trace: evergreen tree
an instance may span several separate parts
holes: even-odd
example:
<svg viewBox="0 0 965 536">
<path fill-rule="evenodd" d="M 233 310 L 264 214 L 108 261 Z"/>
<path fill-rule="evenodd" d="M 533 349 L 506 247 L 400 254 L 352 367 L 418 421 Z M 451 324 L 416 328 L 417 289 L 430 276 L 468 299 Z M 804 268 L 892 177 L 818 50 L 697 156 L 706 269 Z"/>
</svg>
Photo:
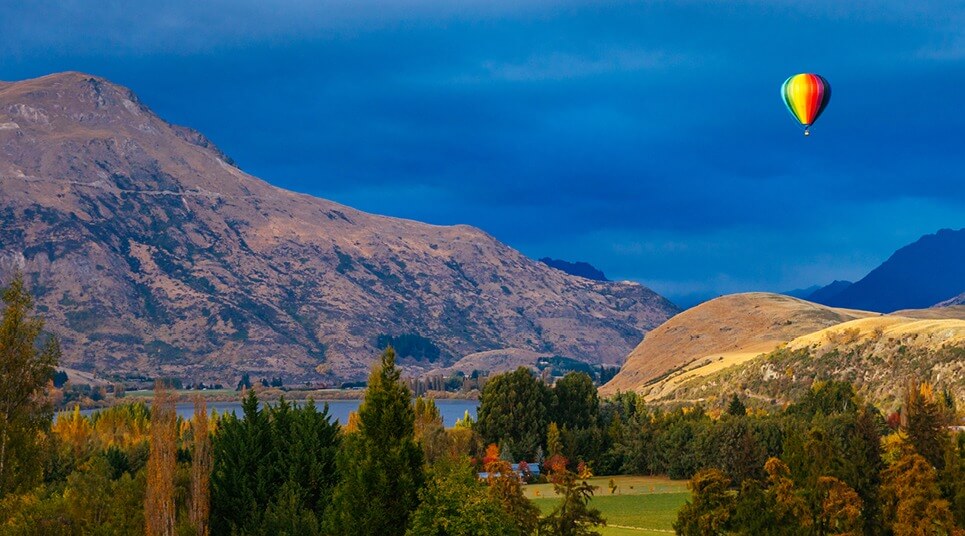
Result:
<svg viewBox="0 0 965 536">
<path fill-rule="evenodd" d="M 0 499 L 9 493 L 27 489 L 40 479 L 42 467 L 40 436 L 51 427 L 52 409 L 42 392 L 53 377 L 55 367 L 60 357 L 60 349 L 56 338 L 43 338 L 44 320 L 30 316 L 33 303 L 20 273 L 2 293 L 2 300 L 5 306 L 0 324 Z"/>
<path fill-rule="evenodd" d="M 543 446 L 548 422 L 548 408 L 552 399 L 552 392 L 525 367 L 520 367 L 516 371 L 493 376 L 486 383 L 481 394 L 476 427 L 485 443 L 499 443 L 504 440 L 514 455 L 520 459 L 533 459 L 538 449 Z"/>
<path fill-rule="evenodd" d="M 597 424 L 600 412 L 600 406 L 597 389 L 592 380 L 585 372 L 570 372 L 557 381 L 553 389 L 553 397 L 555 401 L 554 411 L 550 418 L 561 428 L 572 430 L 588 428 Z"/>
<path fill-rule="evenodd" d="M 745 416 L 747 413 L 746 407 L 737 394 L 734 394 L 731 399 L 727 408 L 727 414 L 734 416 Z"/>
<path fill-rule="evenodd" d="M 560 504 L 549 514 L 539 521 L 539 534 L 543 534 L 555 536 L 587 536 L 600 534 L 592 528 L 598 526 L 605 526 L 606 522 L 599 510 L 588 506 L 594 494 L 594 487 L 585 481 L 578 481 L 577 475 L 567 470 L 558 475 L 554 483 L 554 490 L 557 495 L 562 496 Z"/>
<path fill-rule="evenodd" d="M 734 496 L 729 493 L 730 478 L 724 473 L 717 469 L 704 469 L 695 474 L 688 485 L 692 493 L 691 498 L 680 510 L 673 526 L 677 534 L 688 536 L 708 536 L 725 534 L 730 526 L 736 503 Z"/>
<path fill-rule="evenodd" d="M 243 531 L 255 525 L 260 519 L 260 515 L 268 502 L 270 484 L 263 466 L 269 449 L 268 426 L 266 417 L 259 408 L 257 395 L 250 390 L 242 402 L 243 418 L 239 419 L 234 413 L 223 416 L 219 422 L 212 446 L 214 464 L 211 479 L 211 530 L 213 534 L 229 534 Z"/>
<path fill-rule="evenodd" d="M 244 419 L 228 414 L 219 422 L 213 443 L 214 465 L 211 481 L 211 525 L 213 534 L 264 534 L 296 530 L 309 532 L 289 532 L 289 534 L 313 534 L 328 509 L 336 480 L 335 461 L 339 443 L 338 427 L 329 414 L 327 405 L 319 412 L 311 399 L 302 407 L 296 408 L 282 398 L 275 406 L 260 409 L 255 393 L 251 390 L 243 401 Z"/>
<path fill-rule="evenodd" d="M 414 438 L 414 413 L 409 389 L 400 380 L 400 373 L 395 364 L 395 352 L 389 347 L 382 355 L 380 365 L 375 368 L 370 376 L 365 397 L 358 411 L 358 431 L 347 435 L 337 461 L 338 473 L 342 479 L 335 488 L 331 513 L 328 521 L 330 532 L 343 535 L 374 535 L 387 536 L 404 534 L 408 528 L 411 514 L 419 504 L 418 491 L 423 483 L 423 454 Z"/>
</svg>

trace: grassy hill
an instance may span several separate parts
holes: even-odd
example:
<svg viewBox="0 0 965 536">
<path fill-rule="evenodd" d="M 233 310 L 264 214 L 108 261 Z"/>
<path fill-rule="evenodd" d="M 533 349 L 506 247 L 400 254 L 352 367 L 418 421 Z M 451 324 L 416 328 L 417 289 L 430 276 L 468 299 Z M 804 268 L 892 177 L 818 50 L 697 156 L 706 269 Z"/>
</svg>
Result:
<svg viewBox="0 0 965 536">
<path fill-rule="evenodd" d="M 816 380 L 849 380 L 871 400 L 886 405 L 892 404 L 905 381 L 912 378 L 929 381 L 961 398 L 965 393 L 965 308 L 959 307 L 900 311 L 889 315 L 830 308 L 787 297 L 767 294 L 741 294 L 722 297 L 673 318 L 650 333 L 631 355 L 618 376 L 603 388 L 603 395 L 622 390 L 635 390 L 651 401 L 716 401 L 734 392 L 768 403 L 784 403 L 801 395 Z"/>
</svg>

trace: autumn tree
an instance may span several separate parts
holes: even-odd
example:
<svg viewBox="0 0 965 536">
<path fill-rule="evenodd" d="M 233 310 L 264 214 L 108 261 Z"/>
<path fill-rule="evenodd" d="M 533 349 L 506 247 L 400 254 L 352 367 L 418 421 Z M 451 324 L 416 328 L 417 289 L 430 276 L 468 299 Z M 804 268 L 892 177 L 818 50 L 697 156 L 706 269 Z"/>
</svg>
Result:
<svg viewBox="0 0 965 536">
<path fill-rule="evenodd" d="M 203 397 L 197 396 L 194 401 L 194 415 L 192 423 L 192 433 L 193 437 L 190 506 L 189 515 L 190 521 L 198 536 L 207 536 L 209 532 L 208 522 L 210 513 L 210 482 L 212 462 L 211 442 L 206 403 Z"/>
<path fill-rule="evenodd" d="M 686 536 L 708 536 L 725 534 L 729 527 L 733 515 L 736 501 L 734 495 L 728 491 L 731 480 L 727 475 L 718 469 L 711 468 L 702 470 L 696 473 L 687 485 L 691 491 L 691 498 L 680 510 L 677 518 L 673 525 L 675 531 L 679 534 Z"/>
<path fill-rule="evenodd" d="M 949 439 L 946 427 L 949 423 L 949 417 L 945 407 L 936 397 L 932 385 L 925 383 L 920 384 L 910 383 L 905 388 L 900 431 L 914 449 L 934 467 L 940 470 L 944 467 L 944 455 L 946 448 L 946 444 Z"/>
<path fill-rule="evenodd" d="M 0 497 L 31 487 L 41 478 L 42 463 L 40 439 L 43 432 L 51 426 L 52 408 L 45 396 L 45 388 L 52 380 L 55 367 L 60 357 L 60 348 L 56 338 L 43 336 L 44 320 L 30 315 L 34 303 L 26 288 L 22 275 L 18 273 L 1 295 L 5 306 L 0 323 Z"/>
<path fill-rule="evenodd" d="M 387 536 L 404 534 L 409 526 L 410 516 L 419 504 L 418 491 L 423 483 L 423 454 L 414 437 L 414 412 L 409 389 L 400 379 L 400 370 L 396 367 L 394 350 L 387 348 L 369 378 L 365 397 L 359 408 L 358 431 L 345 437 L 337 462 L 338 473 L 342 478 L 335 489 L 328 523 L 330 532 L 346 535 L 374 535 Z"/>
<path fill-rule="evenodd" d="M 536 529 L 539 518 L 539 509 L 528 499 L 523 494 L 521 481 L 518 475 L 513 471 L 510 463 L 498 457 L 498 449 L 487 449 L 487 455 L 485 465 L 487 476 L 486 480 L 489 495 L 507 512 L 519 534 L 526 535 L 533 533 Z"/>
<path fill-rule="evenodd" d="M 891 527 L 895 536 L 908 536 L 926 534 L 942 535 L 955 534 L 954 520 L 947 501 L 942 499 L 936 480 L 936 471 L 930 462 L 913 450 L 906 447 L 902 451 L 898 459 L 884 471 L 882 489 L 885 520 Z"/>
<path fill-rule="evenodd" d="M 174 399 L 162 383 L 158 382 L 155 386 L 154 396 L 151 409 L 150 452 L 147 467 L 147 485 L 144 504 L 145 522 L 145 532 L 147 536 L 173 536 L 176 518 L 174 477 L 177 465 L 177 421 Z"/>
<path fill-rule="evenodd" d="M 521 536 L 530 532 L 523 533 L 499 500 L 480 483 L 471 465 L 463 459 L 441 459 L 433 468 L 425 485 L 420 492 L 420 503 L 412 517 L 412 525 L 407 534 L 411 536 L 436 535 L 457 536 Z"/>
<path fill-rule="evenodd" d="M 415 402 L 414 408 L 415 418 L 414 431 L 416 440 L 422 448 L 426 462 L 432 464 L 450 455 L 452 443 L 445 429 L 441 415 L 434 401 L 420 396 Z"/>
</svg>

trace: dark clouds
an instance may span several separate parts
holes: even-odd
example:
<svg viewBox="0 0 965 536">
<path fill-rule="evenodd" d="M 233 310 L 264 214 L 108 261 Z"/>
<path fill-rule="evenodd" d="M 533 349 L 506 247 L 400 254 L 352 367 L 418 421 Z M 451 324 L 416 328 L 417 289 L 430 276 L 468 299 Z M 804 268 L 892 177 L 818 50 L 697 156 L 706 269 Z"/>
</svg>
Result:
<svg viewBox="0 0 965 536">
<path fill-rule="evenodd" d="M 964 109 L 957 97 L 965 81 L 965 13 L 948 2 L 655 2 L 647 3 L 441 2 L 167 2 L 153 9 L 123 2 L 75 1 L 0 7 L 0 79 L 19 79 L 67 69 L 93 72 L 129 86 L 165 118 L 203 130 L 247 170 L 281 186 L 334 199 L 367 210 L 440 223 L 474 223 L 528 254 L 590 261 L 614 277 L 638 279 L 678 299 L 751 289 L 778 290 L 862 275 L 898 247 L 929 231 L 965 225 Z M 785 77 L 799 71 L 821 72 L 835 87 L 832 103 L 809 140 L 800 136 L 778 100 L 777 89 Z"/>
</svg>

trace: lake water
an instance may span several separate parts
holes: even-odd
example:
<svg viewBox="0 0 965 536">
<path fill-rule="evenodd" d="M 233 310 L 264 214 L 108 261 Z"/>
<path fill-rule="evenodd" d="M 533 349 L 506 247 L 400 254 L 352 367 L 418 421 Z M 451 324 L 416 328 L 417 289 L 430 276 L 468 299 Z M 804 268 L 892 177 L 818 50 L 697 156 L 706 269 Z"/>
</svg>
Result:
<svg viewBox="0 0 965 536">
<path fill-rule="evenodd" d="M 454 400 L 444 399 L 435 401 L 446 427 L 453 427 L 457 420 L 462 418 L 467 410 L 475 420 L 479 401 L 473 400 Z M 329 413 L 341 424 L 347 423 L 350 412 L 358 410 L 361 400 L 324 400 L 315 402 L 319 409 L 326 402 L 329 406 Z M 239 416 L 243 413 L 241 401 L 232 402 L 208 402 L 208 411 L 216 411 L 220 413 L 228 413 L 233 412 Z M 192 402 L 177 403 L 176 409 L 178 416 L 187 419 L 193 416 L 194 410 Z M 90 415 L 99 409 L 82 410 L 81 414 Z M 272 401 L 266 402 L 271 406 Z"/>
</svg>

